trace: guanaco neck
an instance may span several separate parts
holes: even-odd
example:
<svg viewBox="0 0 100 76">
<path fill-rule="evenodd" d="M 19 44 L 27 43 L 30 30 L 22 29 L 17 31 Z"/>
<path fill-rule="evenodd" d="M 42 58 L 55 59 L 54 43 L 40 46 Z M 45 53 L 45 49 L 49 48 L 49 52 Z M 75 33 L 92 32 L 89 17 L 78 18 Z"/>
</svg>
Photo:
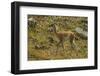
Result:
<svg viewBox="0 0 100 76">
<path fill-rule="evenodd" d="M 55 35 L 56 34 L 57 34 L 56 26 L 54 24 L 53 26 Z"/>
</svg>

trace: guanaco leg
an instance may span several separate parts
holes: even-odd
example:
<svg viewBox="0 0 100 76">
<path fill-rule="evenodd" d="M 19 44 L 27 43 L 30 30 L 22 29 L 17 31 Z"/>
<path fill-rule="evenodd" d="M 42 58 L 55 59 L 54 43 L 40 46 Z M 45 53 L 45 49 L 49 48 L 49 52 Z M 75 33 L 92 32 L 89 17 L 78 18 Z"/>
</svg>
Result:
<svg viewBox="0 0 100 76">
<path fill-rule="evenodd" d="M 60 45 L 60 43 L 63 49 L 64 52 L 64 47 L 63 40 L 60 40 L 57 44 L 57 51 Z"/>
</svg>

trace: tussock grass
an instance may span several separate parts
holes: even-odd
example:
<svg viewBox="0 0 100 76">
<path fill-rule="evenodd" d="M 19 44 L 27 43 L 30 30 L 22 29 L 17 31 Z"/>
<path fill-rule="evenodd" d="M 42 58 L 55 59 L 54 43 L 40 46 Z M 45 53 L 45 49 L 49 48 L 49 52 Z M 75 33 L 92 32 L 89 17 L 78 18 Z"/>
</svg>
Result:
<svg viewBox="0 0 100 76">
<path fill-rule="evenodd" d="M 52 46 L 51 48 L 47 49 L 35 49 L 32 47 L 30 47 L 28 55 L 28 59 L 31 60 L 48 60 L 63 59 L 74 59 L 87 58 L 88 57 L 87 54 L 88 56 L 87 48 L 86 44 L 85 46 L 86 42 L 85 40 L 81 40 L 77 41 L 78 47 L 80 47 L 80 49 L 79 50 L 71 48 L 70 47 L 69 42 L 67 45 L 67 42 L 64 46 L 65 48 L 63 51 L 62 47 L 59 47 L 58 51 L 56 48 L 58 46 Z"/>
<path fill-rule="evenodd" d="M 56 24 L 57 28 L 58 26 L 58 31 L 62 31 L 65 30 L 65 31 L 69 30 L 73 31 L 76 27 L 87 28 L 87 26 L 85 25 L 87 22 L 87 17 L 77 17 L 65 16 L 67 17 L 63 16 L 39 16 L 29 15 L 28 18 L 32 18 L 35 19 L 31 22 L 29 22 L 28 27 L 28 60 L 49 60 L 66 59 L 78 59 L 87 58 L 88 56 L 88 52 L 87 39 L 85 39 L 79 38 L 79 39 L 75 41 L 77 45 L 79 48 L 80 49 L 75 48 L 71 48 L 71 46 L 69 42 L 69 40 L 64 41 L 64 51 L 60 45 L 57 51 L 57 47 L 56 45 L 59 40 L 57 38 L 52 32 L 48 31 L 49 28 L 52 23 Z"/>
</svg>

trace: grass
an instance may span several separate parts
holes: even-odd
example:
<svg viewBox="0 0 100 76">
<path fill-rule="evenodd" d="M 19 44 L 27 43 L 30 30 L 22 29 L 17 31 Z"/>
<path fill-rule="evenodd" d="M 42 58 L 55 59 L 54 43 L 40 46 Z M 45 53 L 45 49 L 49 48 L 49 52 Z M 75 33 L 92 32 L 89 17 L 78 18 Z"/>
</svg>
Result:
<svg viewBox="0 0 100 76">
<path fill-rule="evenodd" d="M 34 47 L 30 46 L 29 48 L 28 59 L 31 60 L 48 60 L 63 59 L 72 59 L 87 58 L 88 57 L 87 54 L 88 56 L 87 52 L 88 54 L 87 49 L 87 48 L 85 44 L 86 44 L 86 41 L 84 40 L 81 40 L 77 41 L 78 47 L 80 47 L 80 49 L 78 50 L 70 48 L 70 46 L 68 42 L 64 45 L 65 49 L 63 51 L 62 47 L 59 47 L 58 51 L 56 48 L 56 45 L 51 47 L 52 48 L 46 49 L 34 49 Z"/>
<path fill-rule="evenodd" d="M 69 44 L 69 40 L 65 40 L 64 43 L 64 51 L 60 45 L 57 51 L 57 47 L 56 45 L 58 41 L 57 37 L 52 33 L 48 32 L 48 29 L 51 24 L 55 22 L 56 26 L 59 26 L 58 31 L 65 30 L 69 30 L 73 31 L 76 27 L 87 28 L 87 26 L 86 25 L 82 25 L 86 23 L 87 17 L 74 17 L 68 16 L 64 17 L 60 16 L 61 17 L 57 16 L 39 16 L 29 15 L 28 18 L 32 18 L 36 21 L 34 23 L 34 21 L 30 24 L 28 26 L 28 60 L 49 60 L 66 59 L 79 59 L 86 58 L 88 57 L 87 40 L 88 39 L 84 39 L 80 38 L 77 40 L 76 39 L 76 43 L 79 48 L 78 50 L 74 48 L 75 49 L 71 48 L 70 42 Z M 66 23 L 67 20 L 67 25 Z M 52 39 L 51 41 L 49 40 Z"/>
</svg>

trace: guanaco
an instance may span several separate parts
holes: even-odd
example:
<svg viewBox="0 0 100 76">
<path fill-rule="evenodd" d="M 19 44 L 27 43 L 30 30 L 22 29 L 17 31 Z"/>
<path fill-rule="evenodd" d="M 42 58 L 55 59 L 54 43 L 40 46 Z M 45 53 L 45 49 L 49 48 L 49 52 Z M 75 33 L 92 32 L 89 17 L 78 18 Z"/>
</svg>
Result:
<svg viewBox="0 0 100 76">
<path fill-rule="evenodd" d="M 74 32 L 70 31 L 64 31 L 60 32 L 62 31 L 58 32 L 57 33 L 56 27 L 53 23 L 52 27 L 53 25 L 53 30 L 56 36 L 59 40 L 59 42 L 57 44 L 57 51 L 59 46 L 61 43 L 61 45 L 64 51 L 64 40 L 67 39 L 69 40 L 71 47 L 71 48 L 75 49 L 73 48 L 78 48 L 76 45 L 75 40 L 78 39 L 79 39 L 75 34 Z"/>
</svg>

